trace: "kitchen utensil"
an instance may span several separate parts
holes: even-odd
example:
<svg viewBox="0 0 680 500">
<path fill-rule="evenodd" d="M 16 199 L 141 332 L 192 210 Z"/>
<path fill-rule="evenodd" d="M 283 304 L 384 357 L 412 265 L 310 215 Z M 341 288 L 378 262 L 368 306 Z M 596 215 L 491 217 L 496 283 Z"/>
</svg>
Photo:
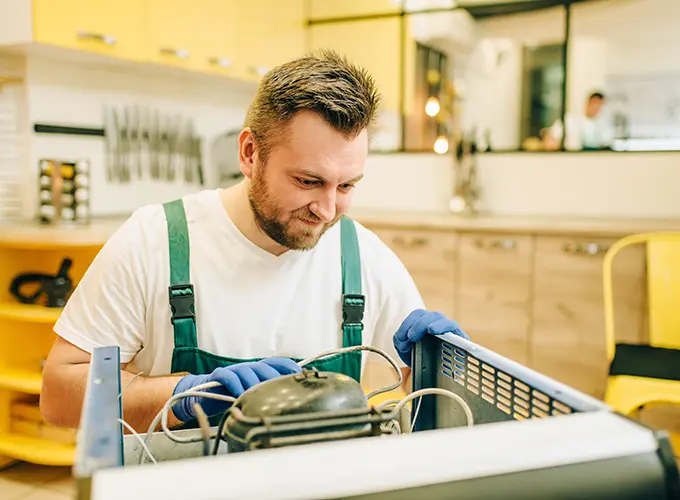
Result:
<svg viewBox="0 0 680 500">
<path fill-rule="evenodd" d="M 115 167 L 116 173 L 115 179 L 121 182 L 127 182 L 129 179 L 127 161 L 127 149 L 128 145 L 127 134 L 127 126 L 124 121 L 124 114 L 123 117 L 115 107 L 112 111 L 113 126 L 116 133 Z"/>
<path fill-rule="evenodd" d="M 161 143 L 160 118 L 158 110 L 154 110 L 151 114 L 150 118 L 149 135 L 149 171 L 151 179 L 160 179 L 160 162 L 159 158 Z"/>
<path fill-rule="evenodd" d="M 216 183 L 221 187 L 226 187 L 237 182 L 243 177 L 238 158 L 238 137 L 241 129 L 224 132 L 215 138 L 210 145 L 210 156 L 212 163 L 211 167 L 215 175 Z"/>
<path fill-rule="evenodd" d="M 141 146 L 142 140 L 140 126 L 140 115 L 138 105 L 129 110 L 129 124 L 130 146 L 130 165 L 139 179 L 143 178 L 142 167 Z M 126 118 L 128 115 L 128 110 L 126 107 Z"/>
<path fill-rule="evenodd" d="M 202 141 L 200 137 L 196 136 L 193 140 L 193 148 L 195 161 L 196 171 L 198 177 L 198 181 L 201 186 L 205 185 L 203 166 L 202 157 Z"/>
<path fill-rule="evenodd" d="M 118 132 L 115 128 L 115 124 L 113 118 L 113 110 L 106 107 L 104 109 L 104 132 L 105 136 L 104 141 L 105 160 L 107 179 L 110 182 L 117 180 L 117 144 Z"/>
<path fill-rule="evenodd" d="M 89 171 L 89 164 L 88 160 L 69 161 L 50 159 L 41 159 L 39 163 L 38 196 L 39 205 L 38 209 L 40 222 L 44 224 L 73 223 L 89 223 L 89 194 L 90 188 Z"/>
<path fill-rule="evenodd" d="M 20 302 L 24 304 L 35 304 L 39 303 L 47 307 L 63 307 L 73 289 L 73 282 L 69 275 L 72 264 L 72 260 L 68 258 L 64 258 L 56 275 L 52 275 L 41 273 L 23 273 L 15 277 L 12 281 L 10 287 L 10 293 Z M 38 285 L 37 291 L 30 293 L 25 292 L 25 286 L 32 285 Z"/>
<path fill-rule="evenodd" d="M 194 144 L 195 133 L 192 120 L 188 119 L 186 123 L 185 132 L 183 140 L 184 170 L 184 181 L 191 185 L 194 181 L 194 171 L 198 165 L 195 157 Z"/>
</svg>

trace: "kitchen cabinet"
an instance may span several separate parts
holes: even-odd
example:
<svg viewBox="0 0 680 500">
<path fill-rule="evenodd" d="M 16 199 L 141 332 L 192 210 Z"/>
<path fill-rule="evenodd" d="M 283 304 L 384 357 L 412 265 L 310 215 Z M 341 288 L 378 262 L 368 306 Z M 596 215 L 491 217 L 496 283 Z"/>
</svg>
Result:
<svg viewBox="0 0 680 500">
<path fill-rule="evenodd" d="M 280 64 L 303 55 L 305 51 L 305 12 L 303 0 L 259 0 L 251 3 L 246 8 L 252 21 L 246 25 L 250 35 L 248 39 L 249 47 L 245 47 L 250 72 L 258 78 L 265 72 Z"/>
<path fill-rule="evenodd" d="M 244 80 L 248 80 L 253 78 L 244 49 L 249 46 L 253 37 L 249 32 L 254 20 L 249 17 L 248 4 L 244 4 L 238 0 L 198 0 L 195 5 L 200 6 L 200 13 L 194 13 L 194 22 L 201 27 L 193 31 L 192 40 L 199 70 L 218 75 Z M 238 8 L 239 16 L 234 15 Z"/>
<path fill-rule="evenodd" d="M 201 69 L 206 65 L 202 34 L 212 32 L 211 19 L 219 19 L 219 11 L 211 12 L 206 9 L 209 3 L 202 0 L 195 0 L 192 4 L 190 9 L 184 0 L 147 0 L 149 4 L 149 21 L 150 61 L 162 64 L 190 69 Z"/>
<path fill-rule="evenodd" d="M 0 0 L 0 45 L 24 46 L 33 45 L 51 46 L 72 50 L 70 57 L 79 53 L 93 53 L 129 61 L 173 67 L 189 71 L 214 74 L 246 81 L 258 81 L 266 71 L 279 64 L 304 54 L 306 30 L 304 0 L 258 0 L 254 2 L 241 2 L 237 0 L 196 0 L 190 3 L 180 0 L 122 0 L 113 3 L 103 0 L 20 0 Z M 50 57 L 58 56 L 59 52 L 50 52 Z"/>
<path fill-rule="evenodd" d="M 189 9 L 183 0 L 150 0 L 151 38 L 152 62 L 247 80 L 257 81 L 271 68 L 288 60 L 301 56 L 304 51 L 304 13 L 302 0 L 288 0 L 284 2 L 272 0 L 262 0 L 245 4 L 236 0 L 196 0 Z"/>
<path fill-rule="evenodd" d="M 114 2 L 103 0 L 33 0 L 33 40 L 37 43 L 102 54 L 123 59 L 138 61 L 145 60 L 148 55 L 148 4 L 146 0 L 121 0 Z"/>
<path fill-rule="evenodd" d="M 614 232 L 610 224 L 588 229 L 556 229 L 545 224 L 533 227 L 521 221 L 511 221 L 511 229 L 484 218 L 459 221 L 460 227 L 447 228 L 446 217 L 419 220 L 414 214 L 371 217 L 358 213 L 354 218 L 377 234 L 398 256 L 412 275 L 428 308 L 439 310 L 457 321 L 475 342 L 569 386 L 600 399 L 604 397 L 608 368 L 605 344 L 602 269 L 604 253 L 617 239 L 634 232 L 662 230 L 655 226 L 628 231 L 620 227 Z M 640 246 L 625 248 L 614 261 L 613 272 L 616 332 L 618 342 L 645 343 L 647 339 L 646 249 Z"/>
<path fill-rule="evenodd" d="M 427 308 L 438 311 L 449 317 L 455 317 L 455 269 L 457 234 L 441 231 L 423 231 L 413 230 L 409 231 L 385 229 L 373 229 L 379 238 L 397 255 L 407 268 L 420 292 Z"/>
<path fill-rule="evenodd" d="M 73 464 L 75 453 L 76 433 L 50 425 L 40 417 L 38 404 L 42 386 L 42 366 L 56 338 L 53 327 L 61 312 L 61 308 L 48 307 L 40 303 L 25 304 L 16 299 L 9 291 L 11 282 L 17 275 L 25 273 L 42 273 L 54 275 L 65 257 L 72 259 L 73 265 L 69 272 L 74 284 L 78 283 L 106 240 L 95 235 L 92 228 L 80 227 L 65 231 L 61 228 L 43 228 L 25 223 L 17 227 L 4 226 L 0 236 L 0 467 L 17 460 L 51 466 L 69 466 Z M 28 284 L 22 291 L 31 293 L 36 289 Z M 110 227 L 105 232 L 108 238 L 112 231 Z"/>
<path fill-rule="evenodd" d="M 527 235 L 483 234 L 461 234 L 457 274 L 459 280 L 458 293 L 456 297 L 457 320 L 463 329 L 478 343 L 487 347 L 504 356 L 526 365 L 529 360 L 529 335 L 531 300 L 531 281 L 533 246 L 533 239 Z"/>
<path fill-rule="evenodd" d="M 534 294 L 532 317 L 533 323 L 530 366 L 540 372 L 597 398 L 603 398 L 607 373 L 602 281 L 602 265 L 604 253 L 615 240 L 607 238 L 580 238 L 539 236 L 536 242 L 535 265 L 533 274 Z M 619 255 L 613 272 L 617 279 L 613 288 L 619 292 L 616 298 L 617 318 L 617 335 L 629 341 L 644 341 L 645 268 L 644 261 L 644 252 L 641 248 Z"/>
<path fill-rule="evenodd" d="M 346 56 L 353 62 L 363 67 L 373 76 L 382 95 L 381 110 L 398 112 L 400 108 L 400 74 L 401 70 L 400 57 L 401 51 L 400 18 L 384 18 L 347 22 L 311 25 L 309 29 L 308 38 L 309 50 L 315 50 L 325 48 L 332 49 Z"/>
<path fill-rule="evenodd" d="M 341 18 L 400 12 L 402 2 L 393 0 L 331 0 L 307 0 L 308 4 L 309 19 Z"/>
</svg>

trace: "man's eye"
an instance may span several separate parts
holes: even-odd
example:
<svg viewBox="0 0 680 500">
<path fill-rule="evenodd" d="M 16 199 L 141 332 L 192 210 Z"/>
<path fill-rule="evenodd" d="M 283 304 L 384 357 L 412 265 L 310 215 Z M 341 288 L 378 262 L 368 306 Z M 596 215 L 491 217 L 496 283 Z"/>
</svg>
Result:
<svg viewBox="0 0 680 500">
<path fill-rule="evenodd" d="M 341 185 L 341 188 L 345 190 L 350 190 L 355 187 L 354 186 L 353 184 L 345 184 Z"/>
<path fill-rule="evenodd" d="M 297 181 L 306 186 L 313 186 L 319 183 L 317 182 L 319 181 L 313 180 L 298 178 Z"/>
</svg>

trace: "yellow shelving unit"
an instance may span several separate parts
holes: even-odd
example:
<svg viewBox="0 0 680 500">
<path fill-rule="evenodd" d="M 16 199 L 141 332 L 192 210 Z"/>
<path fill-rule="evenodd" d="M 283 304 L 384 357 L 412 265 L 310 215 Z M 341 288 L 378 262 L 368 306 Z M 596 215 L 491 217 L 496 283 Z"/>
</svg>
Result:
<svg viewBox="0 0 680 500">
<path fill-rule="evenodd" d="M 25 273 L 42 273 L 54 275 L 65 257 L 71 258 L 73 265 L 69 274 L 76 285 L 106 240 L 122 221 L 115 220 L 82 227 L 43 227 L 29 222 L 13 225 L 0 225 L 0 465 L 19 460 L 45 465 L 66 466 L 73 464 L 75 445 L 75 431 L 51 427 L 41 418 L 38 405 L 42 384 L 41 372 L 43 364 L 55 339 L 53 327 L 61 312 L 61 308 L 51 308 L 38 304 L 22 304 L 9 293 L 10 284 L 17 275 Z"/>
<path fill-rule="evenodd" d="M 54 324 L 61 313 L 61 309 L 53 308 L 48 308 L 27 304 L 7 302 L 0 304 L 0 320 L 6 319 L 29 322 Z"/>
</svg>

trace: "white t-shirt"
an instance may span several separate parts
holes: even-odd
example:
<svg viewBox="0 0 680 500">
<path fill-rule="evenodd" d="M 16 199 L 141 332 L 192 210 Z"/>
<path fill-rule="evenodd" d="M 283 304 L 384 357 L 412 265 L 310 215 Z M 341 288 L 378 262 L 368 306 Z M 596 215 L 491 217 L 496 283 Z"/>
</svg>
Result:
<svg viewBox="0 0 680 500">
<path fill-rule="evenodd" d="M 277 257 L 256 246 L 237 229 L 223 207 L 217 189 L 183 196 L 190 238 L 190 271 L 196 297 L 197 334 L 199 347 L 217 355 L 241 359 L 277 356 L 303 358 L 342 346 L 340 223 L 329 229 L 311 251 L 288 251 Z M 131 367 L 148 375 L 169 374 L 174 340 L 168 296 L 169 278 L 168 233 L 162 204 L 140 207 L 107 241 L 72 294 L 54 328 L 58 335 L 89 353 L 96 346 L 120 346 L 122 363 L 133 361 Z M 374 233 L 355 222 L 360 249 L 362 269 L 362 290 L 366 298 L 362 344 L 382 348 L 402 367 L 392 343 L 393 335 L 410 311 L 425 307 L 413 280 L 400 260 Z"/>
</svg>

